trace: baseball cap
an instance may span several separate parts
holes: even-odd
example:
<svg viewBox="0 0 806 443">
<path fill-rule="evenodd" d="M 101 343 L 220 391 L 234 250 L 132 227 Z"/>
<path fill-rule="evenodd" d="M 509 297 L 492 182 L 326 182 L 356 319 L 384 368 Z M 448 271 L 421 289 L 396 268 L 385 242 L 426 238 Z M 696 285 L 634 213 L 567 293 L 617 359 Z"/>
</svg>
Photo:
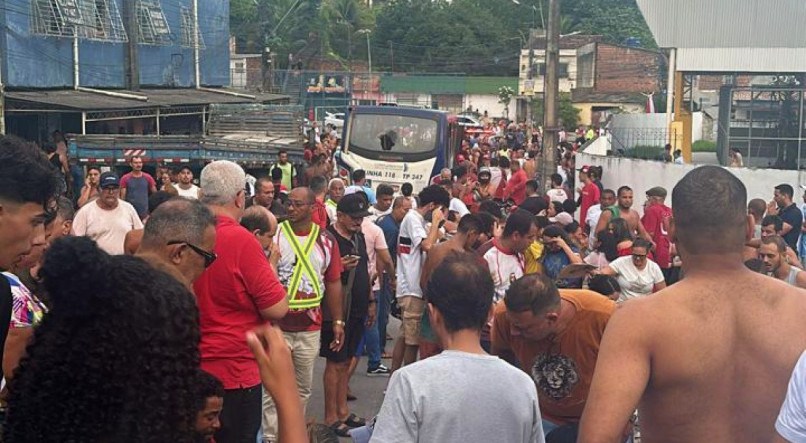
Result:
<svg viewBox="0 0 806 443">
<path fill-rule="evenodd" d="M 101 174 L 99 182 L 99 188 L 114 187 L 119 187 L 120 185 L 118 176 L 114 172 L 108 171 Z"/>
<path fill-rule="evenodd" d="M 559 224 L 563 226 L 570 224 L 574 221 L 572 216 L 566 212 L 558 213 L 555 217 L 548 218 L 550 222 Z"/>
<path fill-rule="evenodd" d="M 351 195 L 346 195 L 337 203 L 337 211 L 348 215 L 355 218 L 362 217 L 366 217 L 370 215 L 367 201 L 361 196 L 357 194 L 349 194 Z"/>
<path fill-rule="evenodd" d="M 645 193 L 649 197 L 657 197 L 664 198 L 668 195 L 666 189 L 660 186 L 655 187 L 651 188 Z"/>
<path fill-rule="evenodd" d="M 491 169 L 487 167 L 483 167 L 479 169 L 478 175 L 487 174 L 487 175 L 491 175 Z"/>
</svg>

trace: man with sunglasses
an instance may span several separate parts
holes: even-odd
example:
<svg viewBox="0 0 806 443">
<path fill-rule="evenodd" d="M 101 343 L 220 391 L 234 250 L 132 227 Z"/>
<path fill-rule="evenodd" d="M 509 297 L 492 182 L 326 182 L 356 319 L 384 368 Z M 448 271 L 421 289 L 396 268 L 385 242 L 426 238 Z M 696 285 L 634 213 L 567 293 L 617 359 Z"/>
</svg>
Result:
<svg viewBox="0 0 806 443">
<path fill-rule="evenodd" d="M 600 342 L 606 326 L 616 307 L 613 301 L 589 290 L 558 289 L 550 278 L 541 274 L 530 274 L 522 277 L 511 284 L 502 303 L 495 309 L 492 332 L 492 353 L 500 356 L 507 361 L 516 362 L 523 371 L 531 375 L 536 385 L 547 441 L 575 441 L 578 424 L 586 403 L 597 360 Z"/>
<path fill-rule="evenodd" d="M 274 240 L 274 248 L 279 250 L 280 258 L 277 264 L 277 272 L 281 283 L 288 294 L 289 312 L 278 323 L 291 350 L 296 374 L 296 380 L 303 408 L 307 405 L 312 389 L 314 365 L 320 350 L 320 335 L 325 327 L 332 333 L 325 345 L 337 352 L 344 346 L 345 322 L 342 312 L 343 295 L 341 281 L 342 263 L 339 246 L 332 234 L 312 221 L 312 211 L 316 196 L 308 187 L 298 187 L 289 192 L 288 220 L 280 224 Z M 268 393 L 263 394 L 263 441 L 267 443 L 278 441 L 278 418 L 275 403 Z M 323 300 L 327 307 L 324 313 L 321 305 Z M 322 322 L 327 314 L 329 323 Z"/>
<path fill-rule="evenodd" d="M 124 254 L 124 245 L 126 234 L 131 230 L 144 228 L 140 217 L 132 204 L 121 200 L 120 181 L 117 175 L 113 172 L 104 172 L 101 176 L 99 182 L 100 194 L 98 198 L 82 207 L 75 216 L 72 227 L 74 236 L 87 236 L 96 242 L 101 249 L 112 255 Z"/>
<path fill-rule="evenodd" d="M 220 443 L 253 443 L 261 425 L 261 381 L 257 363 L 245 340 L 246 333 L 271 321 L 277 321 L 285 316 L 288 308 L 285 291 L 267 260 L 260 244 L 253 234 L 238 223 L 244 212 L 246 200 L 244 185 L 246 178 L 243 169 L 235 163 L 228 161 L 213 161 L 200 172 L 201 203 L 206 204 L 216 217 L 215 261 L 204 271 L 194 284 L 199 311 L 201 335 L 201 368 L 215 376 L 223 383 L 225 389 L 224 406 L 221 416 L 221 429 L 216 433 L 215 440 Z M 198 254 L 209 263 L 213 256 L 205 254 L 205 247 L 182 237 L 168 239 L 170 243 Z"/>
<path fill-rule="evenodd" d="M 216 232 L 216 220 L 212 212 L 198 200 L 186 198 L 174 198 L 160 205 L 151 213 L 145 226 L 143 236 L 137 255 L 156 267 L 170 273 L 188 286 L 192 290 L 192 284 L 216 258 L 214 251 Z"/>
</svg>

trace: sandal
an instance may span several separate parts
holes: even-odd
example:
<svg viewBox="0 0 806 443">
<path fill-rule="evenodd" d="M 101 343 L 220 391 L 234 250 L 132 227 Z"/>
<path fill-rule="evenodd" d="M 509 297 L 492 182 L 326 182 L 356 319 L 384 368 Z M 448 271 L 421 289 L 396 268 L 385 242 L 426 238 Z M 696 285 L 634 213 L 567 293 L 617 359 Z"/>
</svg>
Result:
<svg viewBox="0 0 806 443">
<path fill-rule="evenodd" d="M 356 428 L 366 426 L 366 420 L 352 413 L 342 422 L 347 426 L 351 428 Z"/>
<path fill-rule="evenodd" d="M 334 433 L 340 437 L 344 437 L 349 438 L 351 437 L 350 432 L 351 428 L 347 426 L 344 422 L 340 421 L 336 421 L 328 426 Z"/>
</svg>

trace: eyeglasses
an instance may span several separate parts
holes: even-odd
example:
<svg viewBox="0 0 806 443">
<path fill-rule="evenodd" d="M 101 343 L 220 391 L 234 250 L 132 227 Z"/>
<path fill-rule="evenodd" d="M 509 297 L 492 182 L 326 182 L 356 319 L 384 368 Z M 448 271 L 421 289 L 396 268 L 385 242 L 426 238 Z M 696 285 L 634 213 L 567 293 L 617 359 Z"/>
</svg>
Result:
<svg viewBox="0 0 806 443">
<path fill-rule="evenodd" d="M 169 241 L 166 245 L 173 245 L 184 244 L 196 253 L 204 258 L 204 267 L 207 268 L 217 259 L 217 255 L 215 253 L 207 251 L 197 246 L 187 242 L 179 240 Z"/>
<path fill-rule="evenodd" d="M 633 259 L 638 260 L 642 260 L 647 258 L 647 256 L 645 253 L 644 255 L 638 254 L 632 254 Z"/>
<path fill-rule="evenodd" d="M 311 203 L 300 201 L 289 200 L 289 206 L 298 207 L 303 207 L 311 205 L 313 203 Z"/>
</svg>

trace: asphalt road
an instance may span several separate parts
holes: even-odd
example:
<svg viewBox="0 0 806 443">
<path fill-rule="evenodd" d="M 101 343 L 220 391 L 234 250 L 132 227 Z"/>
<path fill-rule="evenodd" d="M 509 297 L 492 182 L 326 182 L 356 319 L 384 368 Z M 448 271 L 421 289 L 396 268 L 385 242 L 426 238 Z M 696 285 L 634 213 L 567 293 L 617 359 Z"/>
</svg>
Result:
<svg viewBox="0 0 806 443">
<path fill-rule="evenodd" d="M 390 377 L 366 377 L 367 361 L 366 357 L 362 357 L 359 363 L 355 373 L 350 382 L 351 391 L 357 400 L 349 402 L 350 411 L 361 417 L 368 418 L 375 416 L 380 409 L 384 398 L 383 394 Z M 324 422 L 324 401 L 323 378 L 325 359 L 318 358 L 315 367 L 312 395 L 306 411 L 307 421 Z M 391 316 L 387 332 L 394 337 L 398 335 L 400 321 Z M 386 345 L 386 351 L 391 354 L 394 346 L 394 340 L 389 340 Z M 391 358 L 381 362 L 388 367 L 391 366 Z M 349 439 L 342 439 L 342 441 L 349 441 Z"/>
</svg>

